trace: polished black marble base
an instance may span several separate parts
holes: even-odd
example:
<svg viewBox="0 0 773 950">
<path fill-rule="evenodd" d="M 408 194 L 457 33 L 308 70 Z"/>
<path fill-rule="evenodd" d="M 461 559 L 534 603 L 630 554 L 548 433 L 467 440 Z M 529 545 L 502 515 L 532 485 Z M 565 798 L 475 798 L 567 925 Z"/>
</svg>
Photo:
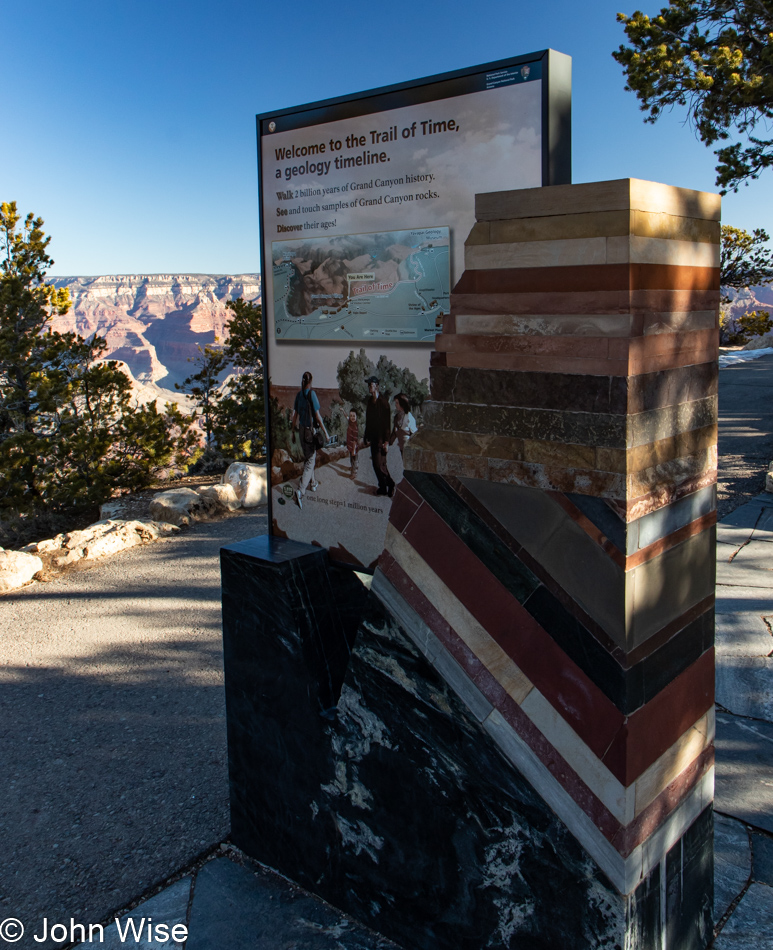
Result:
<svg viewBox="0 0 773 950">
<path fill-rule="evenodd" d="M 222 550 L 224 637 L 233 843 L 406 947 L 433 950 L 497 948 L 582 950 L 600 948 L 701 950 L 710 935 L 712 815 L 709 808 L 631 896 L 621 896 L 534 789 L 504 757 L 473 716 L 383 608 L 351 572 L 330 568 L 325 551 L 288 541 L 261 539 Z M 663 923 L 674 941 L 661 942 Z"/>
<path fill-rule="evenodd" d="M 326 840 L 309 828 L 309 802 L 301 792 L 308 787 L 310 776 L 321 774 L 327 768 L 328 756 L 324 731 L 328 716 L 333 716 L 350 656 L 350 650 L 367 591 L 352 572 L 329 568 L 326 550 L 287 540 L 264 536 L 221 548 L 225 680 L 233 841 L 262 837 L 265 826 L 274 829 L 262 860 L 281 871 L 285 867 L 285 851 L 308 836 L 310 852 L 325 848 Z"/>
</svg>

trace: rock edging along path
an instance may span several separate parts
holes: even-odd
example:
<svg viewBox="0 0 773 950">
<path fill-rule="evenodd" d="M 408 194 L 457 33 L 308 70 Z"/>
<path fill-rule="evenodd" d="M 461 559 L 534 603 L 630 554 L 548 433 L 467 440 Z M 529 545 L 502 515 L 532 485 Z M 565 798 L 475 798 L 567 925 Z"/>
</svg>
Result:
<svg viewBox="0 0 773 950">
<path fill-rule="evenodd" d="M 82 561 L 91 561 L 108 557 L 135 546 L 154 542 L 198 521 L 209 521 L 242 509 L 250 509 L 267 504 L 267 471 L 264 465 L 237 462 L 230 465 L 219 484 L 198 488 L 171 488 L 155 494 L 147 505 L 151 520 L 126 519 L 127 509 L 135 507 L 132 495 L 103 504 L 100 509 L 101 520 L 82 530 L 59 534 L 52 538 L 27 545 L 20 551 L 5 551 L 0 547 L 0 593 L 17 590 L 36 580 L 49 580 L 58 572 Z"/>
</svg>

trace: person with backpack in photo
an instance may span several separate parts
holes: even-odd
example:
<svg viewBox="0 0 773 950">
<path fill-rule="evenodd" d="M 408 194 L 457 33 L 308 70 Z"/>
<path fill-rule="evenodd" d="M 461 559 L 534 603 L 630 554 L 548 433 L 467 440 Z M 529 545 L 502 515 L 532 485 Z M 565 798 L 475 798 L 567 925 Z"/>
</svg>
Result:
<svg viewBox="0 0 773 950">
<path fill-rule="evenodd" d="M 301 390 L 296 394 L 291 422 L 293 433 L 299 432 L 300 441 L 305 461 L 299 487 L 294 493 L 299 508 L 303 508 L 303 496 L 307 489 L 315 493 L 319 484 L 314 478 L 317 449 L 329 442 L 330 438 L 321 416 L 318 398 L 312 388 L 312 373 L 307 371 L 303 373 Z M 324 433 L 323 437 L 319 429 Z"/>
</svg>

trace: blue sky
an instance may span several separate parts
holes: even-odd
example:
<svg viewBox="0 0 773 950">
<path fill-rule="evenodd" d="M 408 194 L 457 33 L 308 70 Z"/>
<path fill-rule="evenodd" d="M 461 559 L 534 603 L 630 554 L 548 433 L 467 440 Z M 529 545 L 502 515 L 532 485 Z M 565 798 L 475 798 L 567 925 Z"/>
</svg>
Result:
<svg viewBox="0 0 773 950">
<path fill-rule="evenodd" d="M 0 98 L 3 135 L 0 150 L 0 200 L 17 200 L 20 210 L 41 214 L 52 237 L 53 274 L 84 275 L 127 273 L 239 273 L 259 270 L 255 114 L 474 65 L 550 47 L 573 56 L 573 181 L 635 177 L 715 191 L 714 157 L 685 124 L 685 112 L 674 112 L 653 125 L 644 125 L 635 96 L 625 92 L 621 69 L 610 57 L 625 36 L 614 14 L 641 8 L 653 14 L 662 4 L 604 0 L 581 5 L 574 0 L 482 0 L 478 2 L 395 0 L 374 5 L 300 0 L 289 3 L 146 0 L 42 0 L 6 4 L 0 19 L 4 58 Z M 740 227 L 772 229 L 773 171 L 766 176 L 724 199 L 723 221 Z"/>
</svg>

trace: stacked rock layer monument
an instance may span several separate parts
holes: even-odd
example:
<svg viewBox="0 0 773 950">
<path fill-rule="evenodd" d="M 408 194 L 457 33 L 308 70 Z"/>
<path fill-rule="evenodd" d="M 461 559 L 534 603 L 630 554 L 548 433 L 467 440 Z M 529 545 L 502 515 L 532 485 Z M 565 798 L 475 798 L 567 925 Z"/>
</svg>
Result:
<svg viewBox="0 0 773 950">
<path fill-rule="evenodd" d="M 466 269 L 452 296 L 451 316 L 436 343 L 425 426 L 405 448 L 405 477 L 394 500 L 385 546 L 368 596 L 359 597 L 322 551 L 278 539 L 224 551 L 224 619 L 234 841 L 408 947 L 702 949 L 712 939 L 713 623 L 720 205 L 717 196 L 631 180 L 477 196 L 477 223 L 466 244 Z"/>
</svg>

